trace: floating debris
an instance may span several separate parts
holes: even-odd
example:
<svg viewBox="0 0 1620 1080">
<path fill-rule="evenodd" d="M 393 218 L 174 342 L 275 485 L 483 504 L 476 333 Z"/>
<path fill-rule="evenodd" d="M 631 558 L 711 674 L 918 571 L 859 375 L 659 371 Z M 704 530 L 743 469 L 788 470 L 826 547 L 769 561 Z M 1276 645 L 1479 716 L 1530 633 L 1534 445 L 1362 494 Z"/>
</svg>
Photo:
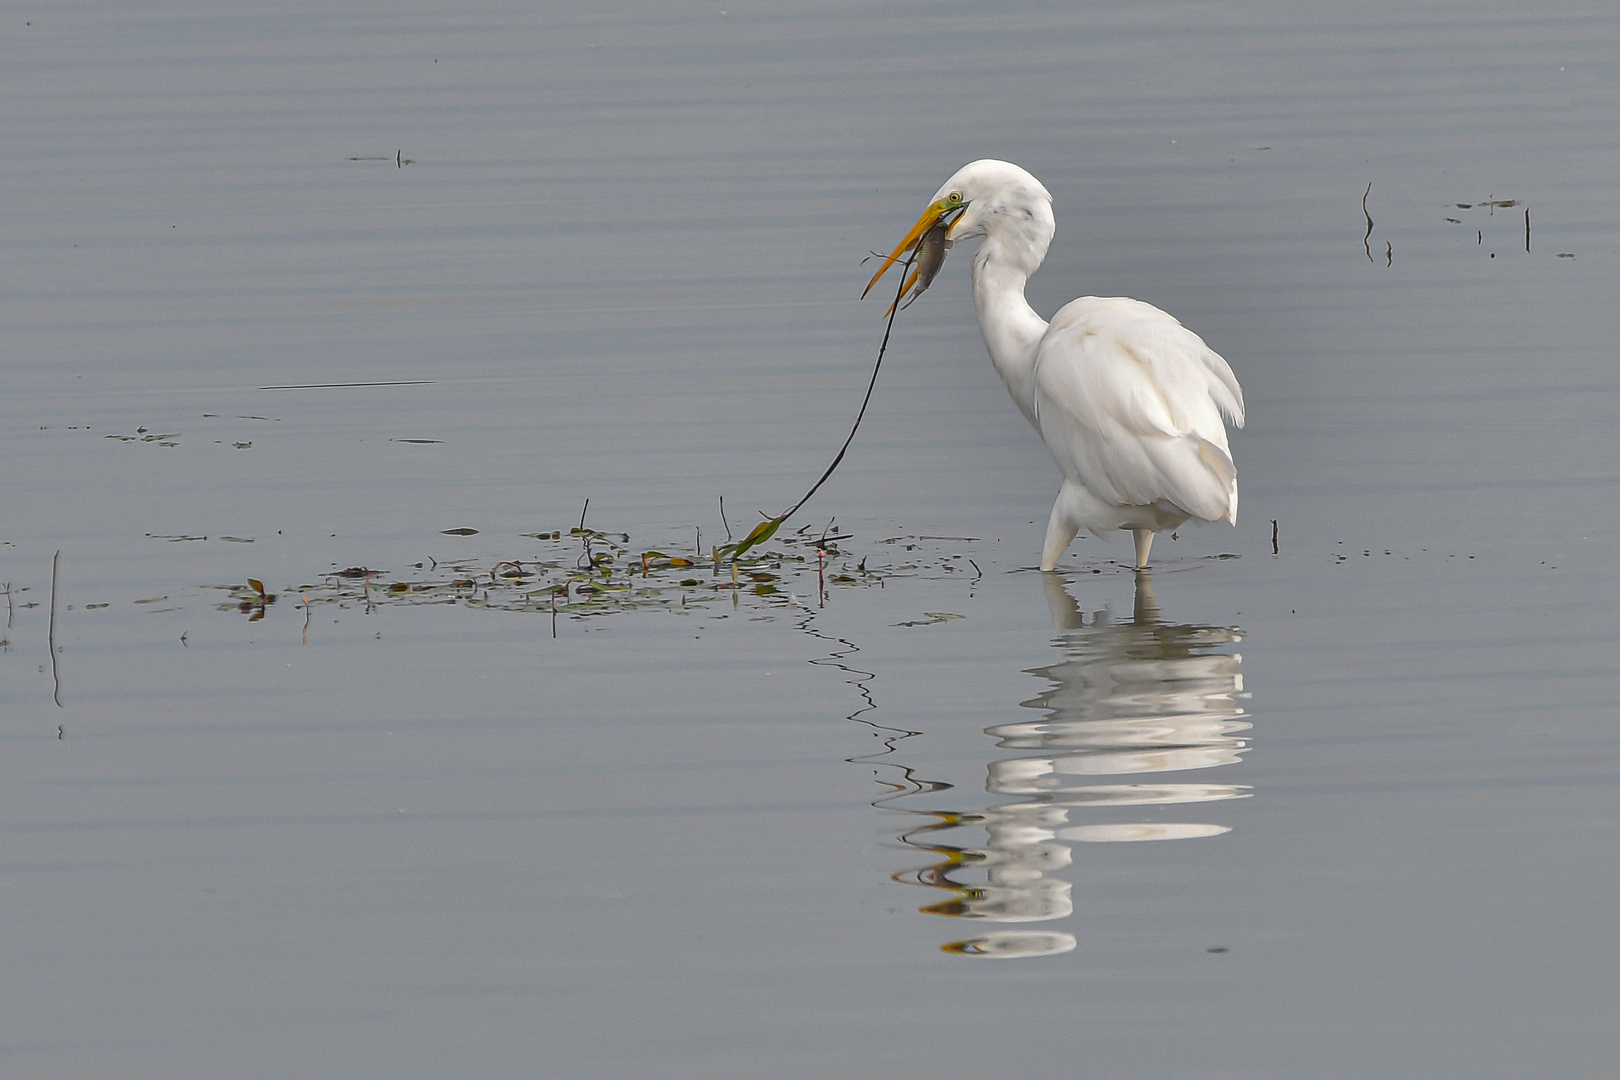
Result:
<svg viewBox="0 0 1620 1080">
<path fill-rule="evenodd" d="M 949 546 L 912 542 L 903 558 L 879 567 L 879 553 L 843 554 L 814 536 L 787 538 L 722 563 L 652 548 L 638 551 L 628 546 L 629 535 L 576 527 L 569 531 L 570 549 L 547 548 L 541 558 L 414 562 L 400 572 L 357 566 L 332 569 L 315 581 L 284 587 L 300 606 L 347 605 L 372 610 L 382 606 L 451 605 L 582 619 L 635 611 L 699 612 L 720 602 L 729 609 L 745 601 L 765 609 L 797 610 L 822 605 L 835 590 L 884 586 L 889 579 L 957 577 L 950 560 L 963 558 L 959 548 L 967 538 L 950 538 Z M 261 581 L 249 578 L 246 583 L 206 586 L 227 593 L 218 610 L 241 612 L 258 621 L 276 598 Z M 950 612 L 926 612 L 926 619 L 900 625 L 929 625 L 965 617 Z M 545 532 L 530 537 L 550 541 L 554 533 Z"/>
<path fill-rule="evenodd" d="M 351 156 L 347 159 L 352 162 L 394 162 L 397 168 L 416 163 L 414 159 L 405 159 L 402 155 L 402 150 L 396 150 L 396 154 L 392 156 L 382 155 L 367 155 Z"/>
<path fill-rule="evenodd" d="M 898 627 L 916 627 L 932 625 L 954 620 L 959 620 L 966 617 L 954 613 L 938 612 L 925 612 L 926 619 L 906 621 L 894 625 Z"/>
<path fill-rule="evenodd" d="M 132 435 L 116 434 L 107 434 L 103 438 L 127 442 L 134 442 L 157 443 L 161 445 L 176 445 L 173 441 L 180 437 L 180 433 L 151 433 L 145 427 L 136 428 L 136 433 Z"/>
</svg>

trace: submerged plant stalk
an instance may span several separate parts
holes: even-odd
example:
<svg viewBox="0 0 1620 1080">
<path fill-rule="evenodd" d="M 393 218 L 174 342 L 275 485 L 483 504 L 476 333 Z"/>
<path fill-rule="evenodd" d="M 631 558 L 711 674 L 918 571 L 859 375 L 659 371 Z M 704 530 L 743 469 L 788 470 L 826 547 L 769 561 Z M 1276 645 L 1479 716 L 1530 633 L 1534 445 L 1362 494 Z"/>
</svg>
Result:
<svg viewBox="0 0 1620 1080">
<path fill-rule="evenodd" d="M 60 550 L 58 549 L 53 556 L 52 567 L 50 604 L 48 624 L 48 647 L 50 655 L 53 686 L 53 701 L 58 707 L 62 707 L 60 696 L 60 682 L 57 666 L 57 658 L 54 634 L 58 573 Z"/>
<path fill-rule="evenodd" d="M 781 514 L 758 523 L 743 540 L 716 549 L 715 555 L 716 563 L 729 557 L 733 562 L 751 548 L 769 540 L 786 520 L 804 506 L 833 473 L 842 461 L 857 432 L 871 399 L 897 314 L 900 309 L 899 301 L 909 283 L 903 270 L 916 261 L 918 253 L 914 250 L 899 276 L 899 285 L 894 302 L 888 312 L 885 328 L 869 383 L 851 430 L 829 466 L 803 497 Z"/>
</svg>

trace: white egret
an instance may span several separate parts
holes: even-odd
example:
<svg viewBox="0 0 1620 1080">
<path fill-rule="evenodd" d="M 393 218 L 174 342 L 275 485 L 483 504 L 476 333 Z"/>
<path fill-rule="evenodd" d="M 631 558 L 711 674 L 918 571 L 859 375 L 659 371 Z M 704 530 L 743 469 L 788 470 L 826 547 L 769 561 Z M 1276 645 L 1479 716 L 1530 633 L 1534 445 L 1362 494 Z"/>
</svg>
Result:
<svg viewBox="0 0 1620 1080">
<path fill-rule="evenodd" d="M 941 187 L 925 212 L 872 278 L 873 285 L 904 253 L 937 240 L 943 225 L 947 244 L 983 236 L 972 262 L 972 286 L 978 323 L 992 363 L 1022 413 L 1039 433 L 1064 476 L 1046 531 L 1040 569 L 1052 570 L 1081 527 L 1100 536 L 1117 529 L 1134 532 L 1137 569 L 1145 569 L 1154 533 L 1175 528 L 1189 519 L 1235 522 L 1238 500 L 1236 473 L 1222 417 L 1241 428 L 1244 420 L 1243 391 L 1226 361 L 1166 312 L 1133 298 L 1084 296 L 1062 307 L 1048 325 L 1027 303 L 1024 284 L 1044 259 L 1055 229 L 1050 194 L 1034 176 L 1010 162 L 987 159 L 965 165 Z M 912 272 L 912 299 L 924 289 L 943 254 L 935 253 Z"/>
</svg>

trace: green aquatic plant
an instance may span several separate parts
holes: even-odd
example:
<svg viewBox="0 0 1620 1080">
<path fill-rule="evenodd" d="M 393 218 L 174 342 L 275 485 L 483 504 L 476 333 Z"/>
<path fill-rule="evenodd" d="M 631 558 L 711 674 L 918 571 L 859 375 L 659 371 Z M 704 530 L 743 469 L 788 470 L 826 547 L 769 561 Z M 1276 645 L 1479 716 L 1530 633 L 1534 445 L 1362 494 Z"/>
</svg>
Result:
<svg viewBox="0 0 1620 1080">
<path fill-rule="evenodd" d="M 725 573 L 718 561 L 701 569 L 698 559 L 655 547 L 636 549 L 627 534 L 578 529 L 530 534 L 546 547 L 535 557 L 441 561 L 426 559 L 397 571 L 361 566 L 334 568 L 312 580 L 283 588 L 304 608 L 331 606 L 364 608 L 443 605 L 584 619 L 624 613 L 702 609 L 717 603 L 788 609 L 822 605 L 834 591 L 879 587 L 894 579 L 960 577 L 961 538 L 938 541 L 908 536 L 875 541 L 875 551 L 857 553 L 838 546 L 853 536 L 829 533 L 778 537 L 773 544 L 756 543 L 732 557 Z M 239 584 L 210 586 L 228 594 L 218 608 L 262 620 L 276 597 L 257 578 Z"/>
<path fill-rule="evenodd" d="M 907 287 L 917 283 L 921 273 L 925 276 L 912 296 L 913 300 L 927 288 L 943 261 L 946 245 L 944 240 L 945 228 L 928 233 L 926 245 L 913 238 L 909 249 L 904 241 L 888 258 L 884 268 L 898 261 L 902 263 L 901 281 L 894 300 L 886 314 L 885 328 L 865 394 L 849 433 L 828 467 L 800 499 L 781 514 L 761 521 L 740 541 L 716 548 L 714 554 L 716 564 L 728 559 L 735 561 L 754 548 L 770 540 L 782 525 L 805 505 L 840 465 L 855 437 L 870 402 L 892 332 L 895 318 L 901 308 L 900 301 Z M 920 255 L 924 261 L 908 279 L 904 271 L 917 262 Z M 960 210 L 959 204 L 941 212 Z M 876 281 L 875 277 L 866 287 L 868 292 Z M 903 260 L 899 257 L 906 252 L 910 253 Z"/>
</svg>

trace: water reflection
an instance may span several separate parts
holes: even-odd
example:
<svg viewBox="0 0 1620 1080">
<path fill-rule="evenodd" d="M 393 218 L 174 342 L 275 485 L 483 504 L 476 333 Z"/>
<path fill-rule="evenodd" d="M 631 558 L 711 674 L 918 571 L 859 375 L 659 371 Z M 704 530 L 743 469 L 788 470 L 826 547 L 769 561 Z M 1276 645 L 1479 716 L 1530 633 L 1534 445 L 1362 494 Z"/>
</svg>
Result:
<svg viewBox="0 0 1620 1080">
<path fill-rule="evenodd" d="M 942 791 L 947 785 L 919 782 L 906 770 L 907 785 L 879 805 L 925 816 L 929 823 L 901 834 L 906 845 L 929 854 L 929 864 L 897 874 L 895 880 L 940 891 L 946 896 L 921 908 L 924 913 L 1007 925 L 1063 919 L 1073 911 L 1072 884 L 1055 873 L 1072 864 L 1074 844 L 1201 838 L 1228 832 L 1229 826 L 1210 821 L 1164 821 L 1153 811 L 1125 809 L 1198 804 L 1247 797 L 1248 787 L 1202 780 L 1158 779 L 1158 774 L 1182 773 L 1236 764 L 1247 745 L 1240 654 L 1222 650 L 1242 639 L 1235 628 L 1165 623 L 1148 573 L 1137 574 L 1133 617 L 1118 622 L 1108 610 L 1084 614 L 1057 575 L 1041 576 L 1057 636 L 1052 643 L 1060 659 L 1028 672 L 1050 684 L 1022 707 L 1042 712 L 1041 718 L 988 727 L 998 750 L 1015 752 L 988 763 L 986 791 L 1002 800 L 981 810 L 917 811 L 905 809 L 897 800 L 924 790 Z M 943 946 L 950 953 L 993 957 L 1046 955 L 1074 948 L 1074 936 L 1056 931 L 995 931 Z M 983 830 L 983 844 L 952 840 L 969 829 Z"/>
</svg>

